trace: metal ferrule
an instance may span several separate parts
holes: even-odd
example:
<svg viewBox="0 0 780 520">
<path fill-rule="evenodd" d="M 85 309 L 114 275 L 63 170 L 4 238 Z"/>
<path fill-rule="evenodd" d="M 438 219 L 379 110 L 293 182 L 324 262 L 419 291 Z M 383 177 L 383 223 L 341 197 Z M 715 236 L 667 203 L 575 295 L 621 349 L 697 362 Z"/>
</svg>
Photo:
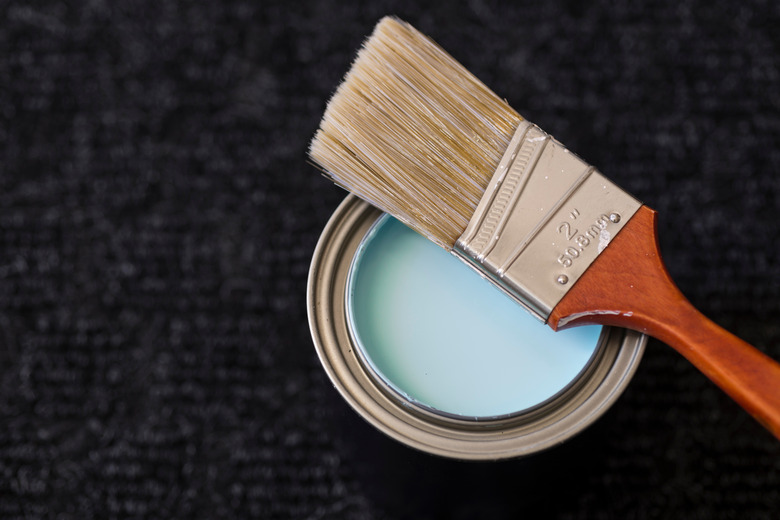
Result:
<svg viewBox="0 0 780 520">
<path fill-rule="evenodd" d="M 481 274 L 489 278 L 545 324 L 556 305 L 640 207 L 641 203 L 621 189 L 534 124 L 523 121 L 517 129 L 466 230 L 456 243 L 453 252 L 464 259 Z"/>
</svg>

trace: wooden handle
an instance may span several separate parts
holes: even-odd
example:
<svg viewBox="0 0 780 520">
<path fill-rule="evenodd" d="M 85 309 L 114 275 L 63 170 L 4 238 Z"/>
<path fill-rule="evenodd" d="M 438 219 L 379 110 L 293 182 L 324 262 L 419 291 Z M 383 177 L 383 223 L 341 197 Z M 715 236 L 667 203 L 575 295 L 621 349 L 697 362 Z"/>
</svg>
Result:
<svg viewBox="0 0 780 520">
<path fill-rule="evenodd" d="M 692 306 L 672 281 L 661 259 L 656 234 L 656 211 L 643 206 L 632 218 L 553 310 L 548 323 L 556 330 L 584 324 L 598 324 L 624 327 L 646 333 L 672 346 L 770 431 L 780 440 L 780 364 L 758 350 L 712 322 Z"/>
</svg>

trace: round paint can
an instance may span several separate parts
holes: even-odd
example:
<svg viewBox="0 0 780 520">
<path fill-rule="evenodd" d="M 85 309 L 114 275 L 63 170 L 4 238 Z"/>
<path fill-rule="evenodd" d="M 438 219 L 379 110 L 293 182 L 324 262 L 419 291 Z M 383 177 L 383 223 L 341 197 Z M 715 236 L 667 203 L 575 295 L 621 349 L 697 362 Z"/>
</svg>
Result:
<svg viewBox="0 0 780 520">
<path fill-rule="evenodd" d="M 324 230 L 315 251 L 309 275 L 307 300 L 310 326 L 317 353 L 331 381 L 351 407 L 376 428 L 408 446 L 437 455 L 467 460 L 497 460 L 533 454 L 564 442 L 598 419 L 618 399 L 633 375 L 643 354 L 647 336 L 620 328 L 582 327 L 556 333 L 533 319 L 520 306 L 451 255 L 351 194 L 337 209 Z"/>
</svg>

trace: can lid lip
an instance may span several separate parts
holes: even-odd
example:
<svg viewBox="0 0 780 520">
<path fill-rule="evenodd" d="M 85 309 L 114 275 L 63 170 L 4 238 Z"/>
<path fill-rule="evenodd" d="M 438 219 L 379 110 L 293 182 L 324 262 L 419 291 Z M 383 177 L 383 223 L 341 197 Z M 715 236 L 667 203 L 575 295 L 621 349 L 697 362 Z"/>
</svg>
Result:
<svg viewBox="0 0 780 520">
<path fill-rule="evenodd" d="M 622 393 L 636 370 L 648 339 L 645 335 L 622 329 L 610 329 L 607 349 L 594 369 L 595 373 L 571 402 L 551 403 L 539 410 L 481 421 L 445 417 L 441 414 L 410 405 L 377 385 L 375 376 L 368 373 L 355 348 L 348 330 L 344 294 L 351 259 L 363 237 L 382 213 L 350 194 L 338 207 L 324 229 L 313 254 L 307 287 L 307 306 L 310 329 L 318 356 L 331 381 L 342 396 L 364 419 L 389 436 L 409 446 L 436 455 L 467 460 L 493 460 L 521 456 L 544 450 L 563 442 L 588 426 L 604 413 Z"/>
</svg>

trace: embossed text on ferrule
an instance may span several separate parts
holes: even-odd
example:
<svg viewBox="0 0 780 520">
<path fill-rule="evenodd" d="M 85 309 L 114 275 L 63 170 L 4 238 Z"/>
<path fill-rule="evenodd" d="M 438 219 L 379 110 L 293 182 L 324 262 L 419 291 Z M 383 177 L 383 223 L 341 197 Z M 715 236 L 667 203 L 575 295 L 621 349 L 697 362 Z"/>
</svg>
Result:
<svg viewBox="0 0 780 520">
<path fill-rule="evenodd" d="M 558 250 L 557 261 L 565 268 L 572 267 L 573 264 L 586 253 L 588 248 L 596 247 L 600 253 L 601 249 L 597 246 L 602 238 L 611 236 L 607 229 L 611 223 L 608 215 L 602 213 L 592 224 L 585 223 L 586 227 L 580 228 L 576 224 L 569 221 L 564 221 L 560 222 L 557 228 L 557 232 L 564 240 L 563 246 Z M 575 207 L 569 214 L 570 220 L 576 220 L 580 213 Z"/>
<path fill-rule="evenodd" d="M 533 124 L 525 122 L 517 130 L 508 149 L 465 231 L 455 245 L 454 252 L 494 281 L 544 322 L 559 301 L 637 210 L 641 204 Z"/>
</svg>

